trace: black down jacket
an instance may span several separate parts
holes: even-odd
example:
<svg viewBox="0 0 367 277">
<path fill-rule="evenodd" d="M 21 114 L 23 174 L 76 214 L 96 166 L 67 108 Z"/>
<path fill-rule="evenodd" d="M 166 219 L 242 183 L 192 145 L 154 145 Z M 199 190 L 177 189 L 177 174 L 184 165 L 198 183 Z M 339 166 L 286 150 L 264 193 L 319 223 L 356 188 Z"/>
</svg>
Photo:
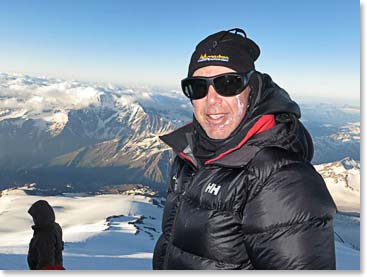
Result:
<svg viewBox="0 0 367 277">
<path fill-rule="evenodd" d="M 240 137 L 239 144 L 230 143 L 232 148 L 220 149 L 216 158 L 202 165 L 196 161 L 191 149 L 196 142 L 192 140 L 193 127 L 191 123 L 167 135 L 160 137 L 178 153 L 172 167 L 170 184 L 167 193 L 162 225 L 162 233 L 154 249 L 153 269 L 261 269 L 335 269 L 335 252 L 333 222 L 336 207 L 322 178 L 310 163 L 313 155 L 313 146 L 311 138 L 299 120 L 300 114 L 298 105 L 289 98 L 288 94 L 274 83 L 268 75 L 257 73 L 251 85 L 252 89 L 249 107 L 242 126 L 251 132 L 264 115 L 275 115 L 276 126 L 254 135 L 245 142 Z"/>
<path fill-rule="evenodd" d="M 39 200 L 32 205 L 28 212 L 33 218 L 35 225 L 32 226 L 34 233 L 29 245 L 28 257 L 27 258 L 29 267 L 31 270 L 46 269 L 62 269 L 54 266 L 62 267 L 63 263 L 62 252 L 64 248 L 64 243 L 62 240 L 62 230 L 58 223 L 55 222 L 55 215 L 52 208 L 47 201 Z"/>
</svg>

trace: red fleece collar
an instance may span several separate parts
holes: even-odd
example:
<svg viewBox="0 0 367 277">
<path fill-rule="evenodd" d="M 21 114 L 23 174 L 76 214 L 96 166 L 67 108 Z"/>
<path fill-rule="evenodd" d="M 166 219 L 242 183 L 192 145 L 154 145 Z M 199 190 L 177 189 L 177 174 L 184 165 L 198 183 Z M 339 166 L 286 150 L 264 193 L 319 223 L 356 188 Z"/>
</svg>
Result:
<svg viewBox="0 0 367 277">
<path fill-rule="evenodd" d="M 253 136 L 260 133 L 265 131 L 275 126 L 276 124 L 275 120 L 275 116 L 272 114 L 268 114 L 270 115 L 264 115 L 259 118 L 254 125 L 248 132 L 242 141 L 236 146 L 222 153 L 216 157 L 212 159 L 206 161 L 205 164 L 206 165 L 210 164 L 222 158 L 236 150 L 240 148 Z M 192 160 L 186 155 L 182 152 L 179 152 L 180 156 L 187 160 L 193 164 L 194 164 Z"/>
</svg>

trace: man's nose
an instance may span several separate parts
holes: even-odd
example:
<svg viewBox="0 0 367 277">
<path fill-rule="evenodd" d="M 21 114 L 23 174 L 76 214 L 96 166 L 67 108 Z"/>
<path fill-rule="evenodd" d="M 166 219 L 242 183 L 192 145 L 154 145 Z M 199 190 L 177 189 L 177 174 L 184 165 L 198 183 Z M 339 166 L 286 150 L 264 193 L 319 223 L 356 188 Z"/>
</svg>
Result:
<svg viewBox="0 0 367 277">
<path fill-rule="evenodd" d="M 216 91 L 212 85 L 210 85 L 208 89 L 207 99 L 208 103 L 213 104 L 217 103 L 222 101 L 221 97 Z"/>
</svg>

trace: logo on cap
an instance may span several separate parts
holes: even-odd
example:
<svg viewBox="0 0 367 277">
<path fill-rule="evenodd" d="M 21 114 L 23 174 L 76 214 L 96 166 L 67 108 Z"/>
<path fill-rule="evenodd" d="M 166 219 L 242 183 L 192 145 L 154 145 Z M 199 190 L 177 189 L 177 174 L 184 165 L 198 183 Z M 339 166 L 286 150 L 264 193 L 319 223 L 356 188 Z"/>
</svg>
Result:
<svg viewBox="0 0 367 277">
<path fill-rule="evenodd" d="M 228 56 L 220 55 L 208 55 L 205 53 L 206 54 L 201 54 L 197 62 L 201 62 L 214 61 L 220 61 L 227 62 L 229 61 L 229 57 Z"/>
</svg>

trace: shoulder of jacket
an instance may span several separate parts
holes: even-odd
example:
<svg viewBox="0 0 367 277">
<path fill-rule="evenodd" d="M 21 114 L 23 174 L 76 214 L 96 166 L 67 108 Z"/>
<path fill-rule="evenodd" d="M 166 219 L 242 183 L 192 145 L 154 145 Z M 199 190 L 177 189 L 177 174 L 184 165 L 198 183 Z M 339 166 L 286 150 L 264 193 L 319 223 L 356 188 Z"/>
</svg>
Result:
<svg viewBox="0 0 367 277">
<path fill-rule="evenodd" d="M 298 157 L 293 153 L 287 150 L 280 147 L 274 146 L 268 147 L 263 148 L 259 150 L 249 163 L 248 168 L 259 180 L 264 181 L 271 175 L 277 171 L 282 167 L 289 164 L 294 163 L 305 163 L 302 161 L 300 161 Z"/>
<path fill-rule="evenodd" d="M 279 147 L 266 147 L 258 152 L 249 166 L 249 170 L 254 177 L 251 179 L 255 180 L 248 186 L 248 201 L 250 201 L 256 197 L 262 190 L 281 190 L 285 189 L 287 190 L 290 185 L 292 193 L 295 193 L 312 188 L 316 190 L 323 190 L 326 186 L 322 177 L 310 163 L 302 161 L 293 153 Z M 312 185 L 307 183 L 312 181 Z M 284 184 L 284 186 L 279 186 L 279 184 Z"/>
<path fill-rule="evenodd" d="M 336 211 L 336 206 L 330 194 L 322 177 L 314 168 L 311 164 L 300 160 L 293 156 L 291 152 L 283 150 L 279 148 L 269 148 L 261 151 L 252 163 L 252 169 L 258 177 L 249 189 L 244 220 L 249 230 L 256 232 L 263 231 L 270 228 L 278 226 L 285 226 L 319 218 L 332 218 Z M 257 211 L 262 211 L 261 215 Z"/>
</svg>

